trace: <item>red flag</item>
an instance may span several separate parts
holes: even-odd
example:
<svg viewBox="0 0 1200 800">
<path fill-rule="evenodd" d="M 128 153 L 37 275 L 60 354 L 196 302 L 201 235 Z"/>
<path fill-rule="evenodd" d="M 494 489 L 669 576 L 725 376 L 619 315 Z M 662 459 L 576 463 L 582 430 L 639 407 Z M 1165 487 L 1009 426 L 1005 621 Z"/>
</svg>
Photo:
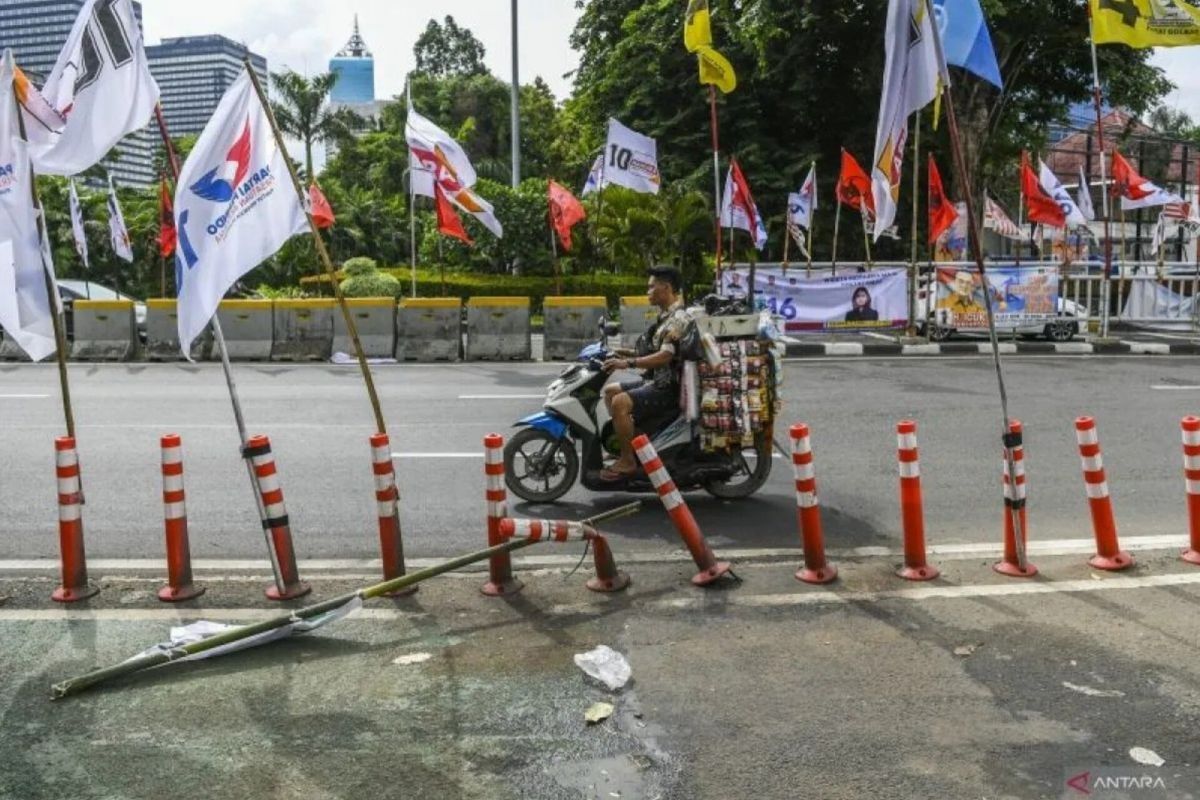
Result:
<svg viewBox="0 0 1200 800">
<path fill-rule="evenodd" d="M 1154 193 L 1157 188 L 1144 177 L 1139 174 L 1119 152 L 1114 149 L 1112 155 L 1113 194 L 1123 196 L 1131 200 L 1140 200 Z"/>
<path fill-rule="evenodd" d="M 330 229 L 335 223 L 335 216 L 330 204 L 317 184 L 313 182 L 309 188 L 309 212 L 318 229 Z"/>
<path fill-rule="evenodd" d="M 749 223 L 750 230 L 756 234 L 759 228 L 757 216 L 757 209 L 748 184 L 735 157 L 730 159 L 730 172 L 733 183 L 733 188 L 731 194 L 731 205 L 742 209 Z"/>
<path fill-rule="evenodd" d="M 438 230 L 445 235 L 457 238 L 469 245 L 473 245 L 473 241 L 469 238 L 460 220 L 441 186 L 440 182 L 434 180 L 434 188 Z"/>
<path fill-rule="evenodd" d="M 160 228 L 158 239 L 160 255 L 164 258 L 171 258 L 177 247 L 177 233 L 174 218 L 172 198 L 165 176 L 161 180 L 160 193 Z"/>
<path fill-rule="evenodd" d="M 1043 190 L 1037 176 L 1031 168 L 1028 153 L 1023 151 L 1021 165 L 1021 189 L 1025 199 L 1028 212 L 1028 220 L 1061 228 L 1066 227 L 1066 216 L 1056 200 Z"/>
<path fill-rule="evenodd" d="M 560 239 L 564 250 L 569 251 L 572 245 L 571 235 L 573 226 L 586 218 L 585 209 L 569 190 L 550 179 L 548 183 L 548 200 L 551 222 Z"/>
<path fill-rule="evenodd" d="M 929 186 L 928 190 L 929 244 L 934 244 L 942 233 L 949 229 L 958 217 L 957 210 L 946 196 L 941 177 L 932 154 L 928 158 L 928 174 Z"/>
<path fill-rule="evenodd" d="M 864 200 L 868 211 L 873 217 L 875 210 L 870 178 L 863 170 L 856 160 L 843 147 L 842 152 L 841 170 L 836 190 L 838 199 L 842 203 L 861 212 Z"/>
</svg>

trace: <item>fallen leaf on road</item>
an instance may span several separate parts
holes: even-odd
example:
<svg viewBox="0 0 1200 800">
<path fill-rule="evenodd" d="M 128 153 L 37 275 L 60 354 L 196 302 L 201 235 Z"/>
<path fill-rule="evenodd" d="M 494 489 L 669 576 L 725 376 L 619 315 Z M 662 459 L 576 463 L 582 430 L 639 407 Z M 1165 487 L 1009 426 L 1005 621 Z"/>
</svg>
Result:
<svg viewBox="0 0 1200 800">
<path fill-rule="evenodd" d="M 596 724 L 606 719 L 612 715 L 614 708 L 612 704 L 604 702 L 597 702 L 587 709 L 585 713 L 585 719 L 588 724 Z"/>
<path fill-rule="evenodd" d="M 1160 767 L 1166 762 L 1155 752 L 1146 748 L 1140 747 L 1135 747 L 1130 749 L 1129 753 L 1130 757 L 1138 763 L 1149 766 Z"/>
<path fill-rule="evenodd" d="M 1068 682 L 1062 682 L 1063 686 L 1074 691 L 1088 696 L 1097 697 L 1125 697 L 1125 692 L 1118 690 L 1102 690 L 1082 685 L 1078 685 Z"/>
<path fill-rule="evenodd" d="M 978 644 L 969 644 L 956 647 L 953 651 L 954 655 L 962 657 L 967 657 L 972 655 L 979 647 L 983 646 L 981 642 Z"/>
</svg>

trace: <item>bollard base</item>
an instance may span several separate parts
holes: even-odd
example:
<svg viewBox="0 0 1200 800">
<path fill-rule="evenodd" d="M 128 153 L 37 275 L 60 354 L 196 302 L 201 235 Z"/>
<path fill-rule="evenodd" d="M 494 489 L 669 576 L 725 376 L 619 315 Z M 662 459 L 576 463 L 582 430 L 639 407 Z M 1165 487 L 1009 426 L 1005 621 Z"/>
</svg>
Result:
<svg viewBox="0 0 1200 800">
<path fill-rule="evenodd" d="M 631 584 L 631 580 L 627 574 L 623 572 L 618 572 L 615 577 L 610 579 L 595 577 L 588 580 L 585 585 L 587 589 L 595 592 L 604 593 L 609 593 L 621 591 L 627 588 Z"/>
<path fill-rule="evenodd" d="M 206 588 L 189 584 L 182 587 L 165 586 L 160 589 L 157 594 L 158 599 L 165 602 L 180 602 L 192 599 L 205 593 Z"/>
<path fill-rule="evenodd" d="M 81 601 L 96 595 L 101 589 L 97 586 L 88 584 L 81 588 L 74 588 L 60 587 L 54 590 L 51 596 L 52 601 L 62 603 L 69 603 Z"/>
<path fill-rule="evenodd" d="M 912 581 L 924 581 L 936 579 L 940 575 L 940 571 L 935 567 L 928 565 L 918 567 L 906 566 L 901 567 L 897 572 L 897 575 L 904 579 Z"/>
<path fill-rule="evenodd" d="M 1190 548 L 1181 552 L 1181 559 L 1189 563 L 1196 565 L 1200 565 L 1200 551 Z"/>
<path fill-rule="evenodd" d="M 1024 571 L 1017 564 L 1006 561 L 1001 561 L 993 564 L 993 570 L 1000 574 L 1011 577 L 1032 577 L 1038 574 L 1038 569 L 1031 563 L 1027 562 Z"/>
<path fill-rule="evenodd" d="M 294 599 L 306 595 L 311 591 L 311 587 L 302 580 L 288 586 L 281 590 L 276 586 L 272 585 L 265 590 L 265 596 L 269 599 L 275 601 L 284 601 Z"/>
<path fill-rule="evenodd" d="M 691 578 L 691 583 L 696 586 L 700 587 L 707 586 L 719 580 L 730 572 L 731 566 L 730 562 L 716 562 L 712 567 L 697 574 Z"/>
<path fill-rule="evenodd" d="M 1102 556 L 1098 554 L 1088 560 L 1088 564 L 1096 569 L 1111 571 L 1117 571 L 1125 569 L 1134 565 L 1134 559 L 1128 552 L 1120 551 L 1110 557 Z"/>
<path fill-rule="evenodd" d="M 517 593 L 523 589 L 524 585 L 520 580 L 513 578 L 504 581 L 498 582 L 490 580 L 481 587 L 480 592 L 487 596 L 497 597 L 506 596 Z"/>
<path fill-rule="evenodd" d="M 829 564 L 819 569 L 811 569 L 805 566 L 796 571 L 795 578 L 800 581 L 812 584 L 825 584 L 834 581 L 837 577 L 838 572 L 836 566 Z"/>
</svg>

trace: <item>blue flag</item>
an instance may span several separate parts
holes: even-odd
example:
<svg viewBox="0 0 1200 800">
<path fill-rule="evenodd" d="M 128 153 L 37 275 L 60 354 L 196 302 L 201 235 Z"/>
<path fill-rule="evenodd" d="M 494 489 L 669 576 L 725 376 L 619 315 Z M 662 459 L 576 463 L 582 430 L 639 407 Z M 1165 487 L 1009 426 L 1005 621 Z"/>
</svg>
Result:
<svg viewBox="0 0 1200 800">
<path fill-rule="evenodd" d="M 937 17 L 946 59 L 948 64 L 964 68 L 999 88 L 1003 87 L 998 65 L 988 29 L 978 0 L 934 0 L 935 13 Z"/>
</svg>

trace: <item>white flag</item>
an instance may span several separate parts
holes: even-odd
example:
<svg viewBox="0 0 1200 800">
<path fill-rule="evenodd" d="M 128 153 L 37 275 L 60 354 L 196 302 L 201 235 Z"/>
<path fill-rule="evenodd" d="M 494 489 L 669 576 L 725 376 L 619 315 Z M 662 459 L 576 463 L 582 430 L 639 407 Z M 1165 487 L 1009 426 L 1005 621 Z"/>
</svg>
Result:
<svg viewBox="0 0 1200 800">
<path fill-rule="evenodd" d="M 1039 182 L 1043 190 L 1053 198 L 1064 214 L 1067 228 L 1073 228 L 1086 225 L 1087 219 L 1062 183 L 1043 161 L 1039 159 Z"/>
<path fill-rule="evenodd" d="M 608 122 L 608 131 L 602 166 L 603 186 L 618 185 L 639 192 L 657 194 L 661 186 L 661 179 L 657 164 L 657 149 L 655 140 L 632 130 L 611 117 Z"/>
<path fill-rule="evenodd" d="M 86 239 L 81 207 L 74 179 L 69 179 L 69 205 L 73 237 L 76 250 L 82 261 L 85 270 L 90 269 Z"/>
<path fill-rule="evenodd" d="M 939 77 L 948 85 L 944 66 L 939 64 L 934 44 L 931 20 L 926 0 L 889 0 L 888 15 L 885 36 L 885 66 L 872 172 L 872 191 L 876 213 L 874 237 L 877 241 L 893 224 L 897 209 L 907 134 L 907 121 L 910 116 L 934 100 L 940 88 Z"/>
<path fill-rule="evenodd" d="M 11 51 L 6 51 L 0 67 L 0 325 L 31 359 L 38 362 L 56 351 L 51 302 L 46 287 L 46 274 L 48 270 L 53 283 L 53 271 L 50 262 L 46 261 L 38 229 L 38 215 L 33 203 L 31 186 L 33 177 L 27 145 L 20 137 L 13 91 L 13 61 Z"/>
<path fill-rule="evenodd" d="M 431 198 L 435 196 L 433 182 L 439 173 L 450 178 L 462 187 L 473 187 L 477 180 L 476 173 L 466 153 L 452 137 L 438 126 L 409 107 L 407 115 L 405 132 L 410 154 L 410 172 L 414 194 Z"/>
<path fill-rule="evenodd" d="M 1121 204 L 1122 209 L 1126 211 L 1184 202 L 1183 198 L 1170 190 L 1158 186 L 1149 181 L 1145 181 L 1137 188 L 1144 194 L 1135 200 L 1122 195 Z"/>
<path fill-rule="evenodd" d="M 1079 168 L 1079 185 L 1077 193 L 1077 207 L 1088 222 L 1096 220 L 1095 211 L 1090 192 L 1090 186 L 1082 165 Z"/>
<path fill-rule="evenodd" d="M 788 225 L 795 225 L 807 230 L 811 229 L 812 214 L 817 208 L 815 173 L 815 164 L 810 170 L 799 192 L 788 194 Z"/>
<path fill-rule="evenodd" d="M 603 154 L 596 156 L 590 169 L 586 180 L 581 192 L 582 197 L 600 190 L 603 177 Z"/>
<path fill-rule="evenodd" d="M 159 99 L 159 88 L 150 73 L 144 49 L 142 33 L 130 0 L 88 0 L 83 5 L 67 40 L 42 90 L 42 94 L 66 119 L 65 126 L 57 133 L 40 125 L 28 125 L 35 167 L 41 174 L 72 175 L 86 170 L 103 159 L 123 137 L 146 126 Z"/>
<path fill-rule="evenodd" d="M 178 289 L 178 331 L 182 352 L 188 356 L 192 342 L 212 318 L 222 297 L 237 279 L 274 254 L 293 235 L 309 229 L 305 210 L 289 179 L 286 154 L 278 148 L 267 117 L 246 71 L 228 89 L 181 170 L 173 203 L 177 231 L 176 278 Z"/>
<path fill-rule="evenodd" d="M 112 180 L 111 174 L 108 178 L 108 191 L 107 200 L 111 241 L 114 253 L 125 261 L 132 263 L 133 257 L 130 238 L 123 216 Z"/>
</svg>

